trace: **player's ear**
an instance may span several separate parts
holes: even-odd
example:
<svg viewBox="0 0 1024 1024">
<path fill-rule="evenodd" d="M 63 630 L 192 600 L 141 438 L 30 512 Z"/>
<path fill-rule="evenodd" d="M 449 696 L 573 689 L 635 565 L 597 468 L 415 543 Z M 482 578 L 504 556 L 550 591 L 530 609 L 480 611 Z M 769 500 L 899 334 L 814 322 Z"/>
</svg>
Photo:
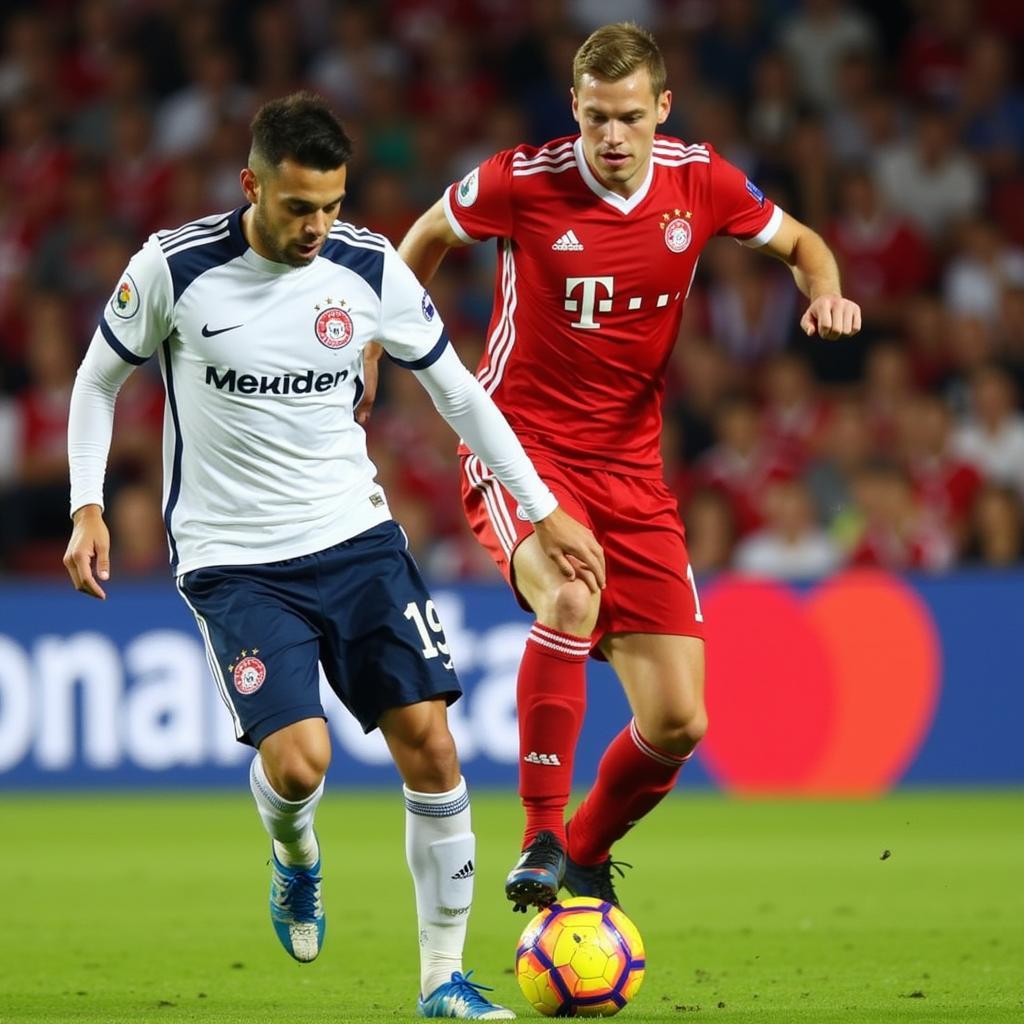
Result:
<svg viewBox="0 0 1024 1024">
<path fill-rule="evenodd" d="M 240 182 L 243 193 L 246 199 L 249 203 L 254 204 L 258 201 L 259 187 L 259 181 L 254 171 L 251 168 L 247 167 L 240 172 Z"/>
<path fill-rule="evenodd" d="M 657 124 L 664 124 L 668 117 L 671 109 L 672 97 L 671 90 L 666 89 L 660 95 L 657 105 L 658 109 Z"/>
<path fill-rule="evenodd" d="M 571 103 L 571 111 L 574 119 L 578 124 L 580 120 L 579 111 L 579 102 L 574 87 L 570 87 Z"/>
</svg>

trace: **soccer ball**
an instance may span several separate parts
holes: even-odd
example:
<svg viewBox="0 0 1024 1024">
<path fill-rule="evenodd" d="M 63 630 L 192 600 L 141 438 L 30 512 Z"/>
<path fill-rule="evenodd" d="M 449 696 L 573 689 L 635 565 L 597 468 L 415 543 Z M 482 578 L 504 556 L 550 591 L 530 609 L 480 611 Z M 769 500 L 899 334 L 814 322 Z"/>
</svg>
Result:
<svg viewBox="0 0 1024 1024">
<path fill-rule="evenodd" d="M 572 1016 L 595 1017 L 615 1015 L 637 993 L 645 975 L 645 955 L 643 942 L 636 927 L 621 909 L 607 902 L 588 897 L 573 897 L 545 908 L 530 921 L 521 936 L 516 952 L 516 976 L 523 994 L 532 1007 L 546 1016 Z"/>
</svg>

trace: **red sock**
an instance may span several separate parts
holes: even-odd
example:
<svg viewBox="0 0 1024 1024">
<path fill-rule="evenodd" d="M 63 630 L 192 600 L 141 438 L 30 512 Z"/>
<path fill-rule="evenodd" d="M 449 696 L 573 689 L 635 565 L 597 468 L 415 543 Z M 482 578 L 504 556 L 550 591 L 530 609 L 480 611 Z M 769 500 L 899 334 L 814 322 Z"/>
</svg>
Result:
<svg viewBox="0 0 1024 1024">
<path fill-rule="evenodd" d="M 640 735 L 634 719 L 616 736 L 602 756 L 594 786 L 572 817 L 569 830 L 571 841 L 570 855 L 574 861 L 587 865 L 596 864 L 609 856 L 612 844 L 655 807 L 673 787 L 682 766 L 690 755 L 681 756 L 656 748 Z"/>
<path fill-rule="evenodd" d="M 518 674 L 517 695 L 519 730 L 519 791 L 526 815 L 523 849 L 530 843 L 539 831 L 550 830 L 565 844 L 565 811 L 570 795 L 574 756 L 586 706 L 585 663 L 591 647 L 590 641 L 534 623 L 528 638 Z"/>
</svg>

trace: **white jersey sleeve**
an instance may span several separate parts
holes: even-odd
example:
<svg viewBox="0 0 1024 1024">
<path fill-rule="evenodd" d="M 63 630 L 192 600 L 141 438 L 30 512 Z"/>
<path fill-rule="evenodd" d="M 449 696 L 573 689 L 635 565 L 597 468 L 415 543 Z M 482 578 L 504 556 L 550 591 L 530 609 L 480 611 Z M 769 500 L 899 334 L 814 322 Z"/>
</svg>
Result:
<svg viewBox="0 0 1024 1024">
<path fill-rule="evenodd" d="M 68 425 L 68 451 L 71 489 L 70 502 L 71 514 L 88 503 L 103 506 L 103 486 L 113 427 L 115 400 L 120 387 L 135 368 L 132 363 L 121 358 L 97 332 L 78 371 L 71 397 Z"/>
<path fill-rule="evenodd" d="M 451 345 L 446 344 L 439 356 L 424 368 L 416 371 L 416 375 L 431 396 L 437 410 L 515 498 L 531 522 L 537 522 L 550 514 L 557 506 L 557 499 L 541 479 L 508 422 L 480 383 L 463 364 Z"/>
<path fill-rule="evenodd" d="M 71 489 L 70 508 L 72 513 L 86 504 L 103 505 L 103 487 L 113 425 L 115 400 L 120 387 L 135 367 L 145 362 L 171 331 L 172 289 L 168 266 L 155 236 L 151 236 L 141 250 L 134 255 L 103 311 L 89 348 L 78 371 L 71 399 L 68 426 L 68 448 Z"/>
<path fill-rule="evenodd" d="M 384 254 L 381 288 L 381 319 L 379 340 L 390 357 L 399 365 L 407 369 L 417 370 L 425 368 L 438 358 L 448 343 L 447 331 L 427 292 L 389 243 Z"/>
<path fill-rule="evenodd" d="M 97 331 L 116 354 L 130 364 L 140 365 L 148 359 L 170 332 L 173 308 L 173 295 L 171 277 L 167 261 L 156 236 L 151 236 L 141 249 L 133 256 L 103 311 Z"/>
</svg>

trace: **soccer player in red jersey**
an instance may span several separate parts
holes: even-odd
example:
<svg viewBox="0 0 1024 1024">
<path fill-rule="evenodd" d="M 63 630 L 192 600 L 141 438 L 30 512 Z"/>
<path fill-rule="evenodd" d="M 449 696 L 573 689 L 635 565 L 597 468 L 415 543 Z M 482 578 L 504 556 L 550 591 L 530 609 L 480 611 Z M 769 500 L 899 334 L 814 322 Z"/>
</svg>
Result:
<svg viewBox="0 0 1024 1024">
<path fill-rule="evenodd" d="M 536 620 L 528 637 L 517 685 L 520 739 L 520 794 L 527 814 L 522 854 L 505 883 L 516 909 L 553 902 L 559 889 L 613 900 L 611 845 L 667 795 L 705 730 L 703 619 L 676 503 L 663 482 L 659 444 L 664 373 L 699 256 L 709 238 L 723 234 L 785 261 L 810 302 L 799 323 L 807 334 L 832 339 L 854 335 L 860 329 L 860 308 L 841 296 L 837 264 L 820 236 L 785 213 L 707 143 L 689 144 L 656 133 L 671 111 L 664 64 L 652 35 L 630 23 L 599 28 L 580 46 L 573 64 L 572 110 L 581 132 L 537 148 L 524 145 L 495 154 L 452 186 L 411 228 L 398 251 L 425 284 L 449 249 L 496 237 L 500 255 L 488 344 L 477 374 L 518 435 L 540 472 L 566 510 L 591 527 L 605 549 L 607 588 L 561 576 L 543 555 L 529 522 L 480 458 L 461 450 L 465 512 L 474 531 Z M 585 661 L 591 655 L 609 660 L 624 688 L 634 716 L 603 755 L 593 788 L 565 826 L 573 759 L 585 707 Z"/>
</svg>

